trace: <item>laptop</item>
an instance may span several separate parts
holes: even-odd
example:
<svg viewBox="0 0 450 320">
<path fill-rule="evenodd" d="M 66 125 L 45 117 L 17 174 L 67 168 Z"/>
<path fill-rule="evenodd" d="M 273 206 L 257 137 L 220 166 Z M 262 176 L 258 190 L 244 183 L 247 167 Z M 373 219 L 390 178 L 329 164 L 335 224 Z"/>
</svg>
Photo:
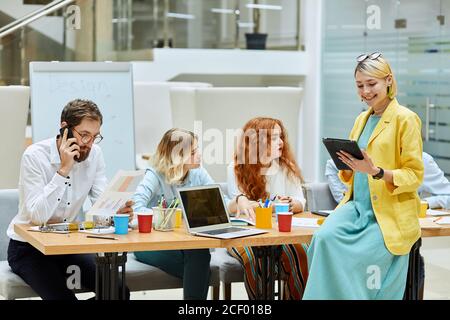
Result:
<svg viewBox="0 0 450 320">
<path fill-rule="evenodd" d="M 207 185 L 209 186 L 177 188 L 178 197 L 181 204 L 186 226 L 189 233 L 194 235 L 208 237 L 223 239 L 229 239 L 249 236 L 266 233 L 268 232 L 264 230 L 254 229 L 232 226 L 226 207 L 221 190 L 219 185 Z"/>
</svg>

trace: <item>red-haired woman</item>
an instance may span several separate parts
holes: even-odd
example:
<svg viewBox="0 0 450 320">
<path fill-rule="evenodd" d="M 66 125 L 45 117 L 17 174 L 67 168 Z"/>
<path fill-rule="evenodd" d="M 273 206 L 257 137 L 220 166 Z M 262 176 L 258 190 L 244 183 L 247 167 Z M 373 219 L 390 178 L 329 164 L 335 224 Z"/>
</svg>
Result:
<svg viewBox="0 0 450 320">
<path fill-rule="evenodd" d="M 258 206 L 258 200 L 277 197 L 279 201 L 289 203 L 291 212 L 298 213 L 303 211 L 306 202 L 303 195 L 301 185 L 303 181 L 301 171 L 297 165 L 288 143 L 286 130 L 280 120 L 269 118 L 254 118 L 245 125 L 234 156 L 234 161 L 228 166 L 228 188 L 232 199 L 228 205 L 229 211 L 237 215 L 244 214 L 253 219 L 255 218 L 254 208 Z M 306 244 L 293 244 L 291 245 L 284 245 L 281 258 L 282 274 L 285 281 L 284 292 L 284 299 L 301 299 L 308 275 L 307 267 Z M 245 270 L 245 286 L 250 299 L 255 299 L 256 291 L 256 285 L 255 278 L 256 270 L 254 253 L 251 247 L 229 249 L 229 253 L 241 262 Z"/>
</svg>

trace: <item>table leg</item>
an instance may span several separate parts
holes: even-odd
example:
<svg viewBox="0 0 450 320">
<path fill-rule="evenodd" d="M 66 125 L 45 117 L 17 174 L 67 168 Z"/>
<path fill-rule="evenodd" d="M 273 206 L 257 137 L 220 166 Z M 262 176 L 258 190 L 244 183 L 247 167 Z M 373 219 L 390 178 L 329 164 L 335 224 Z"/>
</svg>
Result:
<svg viewBox="0 0 450 320">
<path fill-rule="evenodd" d="M 278 275 L 277 279 L 278 283 L 278 300 L 283 300 L 282 292 L 285 292 L 282 290 L 281 279 L 281 275 L 282 271 L 281 262 L 282 246 L 275 246 L 271 248 L 274 248 L 274 260 L 276 264 L 276 267 L 278 271 Z"/>
<path fill-rule="evenodd" d="M 126 289 L 125 266 L 127 259 L 127 253 L 125 252 L 120 255 L 117 253 L 99 253 L 96 257 L 96 300 L 118 300 L 120 296 L 119 291 L 120 286 L 122 286 L 122 293 L 121 297 L 123 300 L 126 296 Z M 119 273 L 119 268 L 121 269 Z"/>
</svg>

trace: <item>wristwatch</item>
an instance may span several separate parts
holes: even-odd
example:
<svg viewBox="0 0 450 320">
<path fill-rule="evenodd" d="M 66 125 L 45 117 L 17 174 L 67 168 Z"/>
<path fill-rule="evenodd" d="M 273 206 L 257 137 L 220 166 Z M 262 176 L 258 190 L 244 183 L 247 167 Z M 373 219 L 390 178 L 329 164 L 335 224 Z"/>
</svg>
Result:
<svg viewBox="0 0 450 320">
<path fill-rule="evenodd" d="M 384 174 L 384 170 L 380 167 L 377 167 L 380 169 L 379 173 L 376 173 L 378 174 L 371 176 L 374 178 L 372 179 L 378 180 L 383 178 Z"/>
</svg>

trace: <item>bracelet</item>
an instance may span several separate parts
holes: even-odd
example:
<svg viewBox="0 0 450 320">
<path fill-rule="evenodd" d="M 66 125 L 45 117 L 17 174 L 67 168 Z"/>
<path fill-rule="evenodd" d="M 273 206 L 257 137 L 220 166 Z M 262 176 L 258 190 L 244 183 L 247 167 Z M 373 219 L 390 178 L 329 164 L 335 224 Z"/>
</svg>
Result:
<svg viewBox="0 0 450 320">
<path fill-rule="evenodd" d="M 239 194 L 236 198 L 236 205 L 238 205 L 238 202 L 239 198 L 243 196 L 247 198 L 248 199 L 246 195 L 241 193 L 242 194 Z"/>
</svg>

